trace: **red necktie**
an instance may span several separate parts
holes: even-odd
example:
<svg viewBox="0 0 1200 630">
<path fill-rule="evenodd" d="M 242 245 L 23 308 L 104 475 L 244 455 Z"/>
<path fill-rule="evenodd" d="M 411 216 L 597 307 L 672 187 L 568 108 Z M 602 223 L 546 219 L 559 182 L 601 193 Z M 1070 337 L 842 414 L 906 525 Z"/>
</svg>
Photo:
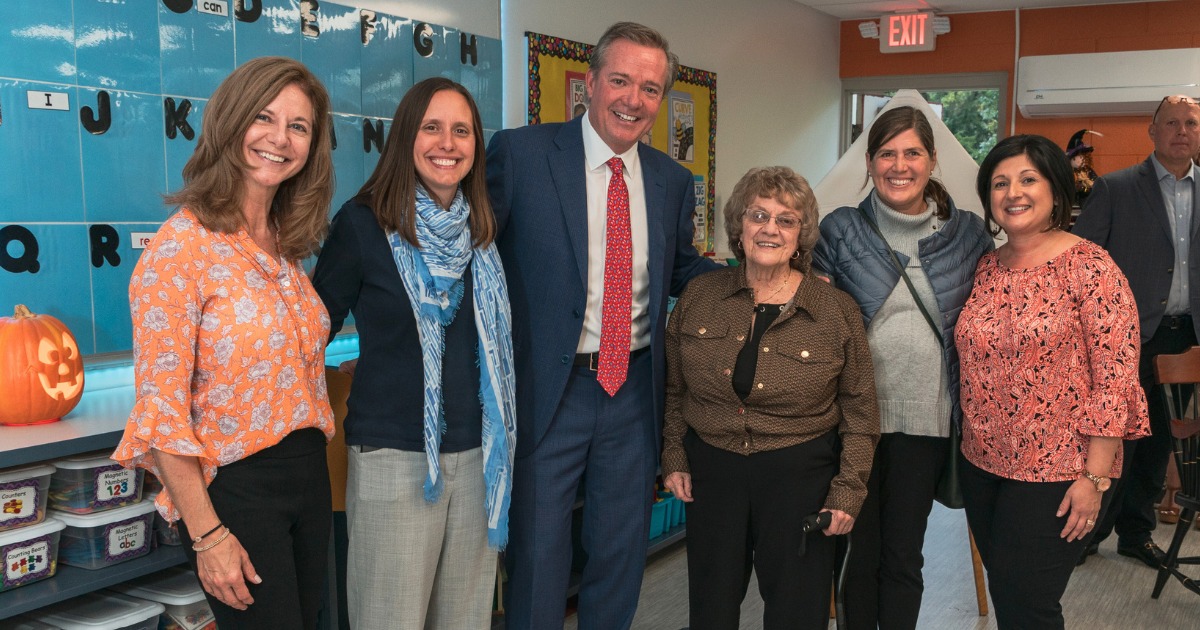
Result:
<svg viewBox="0 0 1200 630">
<path fill-rule="evenodd" d="M 623 161 L 617 156 L 607 162 L 612 174 L 608 189 L 606 231 L 606 245 L 601 330 L 597 380 L 610 396 L 614 396 L 626 379 L 630 352 L 631 331 L 632 271 L 632 250 L 630 228 L 629 195 L 623 175 Z"/>
</svg>

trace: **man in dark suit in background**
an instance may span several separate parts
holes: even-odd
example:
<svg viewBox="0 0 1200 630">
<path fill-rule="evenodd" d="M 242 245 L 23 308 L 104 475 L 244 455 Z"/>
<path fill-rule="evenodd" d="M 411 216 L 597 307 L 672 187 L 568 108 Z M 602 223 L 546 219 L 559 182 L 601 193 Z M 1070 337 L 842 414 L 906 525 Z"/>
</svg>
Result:
<svg viewBox="0 0 1200 630">
<path fill-rule="evenodd" d="M 1118 552 L 1157 568 L 1166 554 L 1150 538 L 1155 525 L 1154 502 L 1162 492 L 1168 455 L 1171 449 L 1169 411 L 1154 378 L 1153 361 L 1157 355 L 1178 353 L 1197 343 L 1197 330 L 1193 315 L 1200 312 L 1200 244 L 1195 246 L 1200 224 L 1198 173 L 1191 160 L 1200 148 L 1200 107 L 1195 99 L 1185 96 L 1164 97 L 1148 128 L 1155 150 L 1144 162 L 1098 179 L 1074 228 L 1074 233 L 1104 246 L 1127 277 L 1139 311 L 1142 347 L 1139 376 L 1147 398 L 1152 435 L 1124 443 L 1123 473 L 1115 485 L 1113 500 L 1081 562 L 1115 527 L 1118 537 Z"/>
<path fill-rule="evenodd" d="M 611 26 L 596 45 L 586 77 L 588 113 L 564 124 L 546 124 L 496 132 L 487 151 L 488 186 L 499 227 L 497 243 L 505 266 L 513 314 L 518 407 L 518 434 L 507 558 L 509 574 L 506 628 L 562 628 L 572 554 L 571 523 L 578 487 L 583 483 L 582 544 L 588 558 L 580 584 L 578 608 L 580 629 L 615 630 L 631 626 L 642 578 L 664 403 L 664 330 L 668 295 L 677 295 L 691 277 L 716 266 L 700 257 L 692 245 L 694 200 L 692 174 L 662 153 L 638 141 L 650 130 L 677 71 L 677 60 L 658 31 L 631 22 Z"/>
</svg>

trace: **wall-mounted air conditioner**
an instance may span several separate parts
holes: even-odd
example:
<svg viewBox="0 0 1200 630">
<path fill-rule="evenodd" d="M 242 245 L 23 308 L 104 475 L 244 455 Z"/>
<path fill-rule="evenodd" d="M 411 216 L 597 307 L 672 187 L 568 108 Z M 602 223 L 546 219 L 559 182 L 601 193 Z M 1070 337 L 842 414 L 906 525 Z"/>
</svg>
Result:
<svg viewBox="0 0 1200 630">
<path fill-rule="evenodd" d="M 1026 118 L 1051 117 L 1150 115 L 1164 96 L 1178 94 L 1200 97 L 1200 48 L 1156 50 L 1023 57 L 1019 59 L 1017 81 L 1017 105 Z"/>
</svg>

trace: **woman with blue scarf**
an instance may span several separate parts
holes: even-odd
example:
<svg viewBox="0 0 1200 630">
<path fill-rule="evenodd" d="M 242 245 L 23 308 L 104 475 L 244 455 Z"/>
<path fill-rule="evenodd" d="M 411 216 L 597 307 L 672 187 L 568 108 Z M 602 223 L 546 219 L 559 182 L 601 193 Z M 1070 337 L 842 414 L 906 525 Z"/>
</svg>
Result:
<svg viewBox="0 0 1200 630">
<path fill-rule="evenodd" d="M 502 266 L 493 239 L 497 230 L 486 192 L 481 118 L 467 89 L 439 76 L 416 83 L 399 104 L 377 166 L 358 194 L 339 210 L 314 271 L 313 283 L 329 311 L 334 333 L 352 311 L 361 343 L 344 426 L 348 449 L 347 508 L 349 543 L 347 574 L 349 619 L 355 629 L 417 628 L 482 629 L 490 627 L 496 552 L 505 546 L 515 438 L 514 378 L 509 304 Z"/>
</svg>

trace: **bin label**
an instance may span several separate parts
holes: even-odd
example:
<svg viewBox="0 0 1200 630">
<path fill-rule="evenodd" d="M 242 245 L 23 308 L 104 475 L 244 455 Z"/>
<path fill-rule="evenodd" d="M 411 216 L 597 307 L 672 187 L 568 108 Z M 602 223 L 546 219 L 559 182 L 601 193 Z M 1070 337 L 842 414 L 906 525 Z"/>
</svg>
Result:
<svg viewBox="0 0 1200 630">
<path fill-rule="evenodd" d="M 95 479 L 95 495 L 97 508 L 114 506 L 126 503 L 139 492 L 137 481 L 137 471 L 133 469 L 127 469 L 117 465 L 96 468 Z"/>
<path fill-rule="evenodd" d="M 104 536 L 106 542 L 104 550 L 106 562 L 110 563 L 128 559 L 142 554 L 148 550 L 148 520 L 147 515 L 107 525 Z"/>
<path fill-rule="evenodd" d="M 39 516 L 38 512 L 39 500 L 39 486 L 36 481 L 27 479 L 0 484 L 0 526 L 7 528 L 23 524 L 28 524 L 36 522 Z"/>
<path fill-rule="evenodd" d="M 6 589 L 47 577 L 53 573 L 53 564 L 51 554 L 51 543 L 49 534 L 31 540 L 7 546 L 2 549 L 2 556 L 5 564 L 2 587 Z"/>
</svg>

